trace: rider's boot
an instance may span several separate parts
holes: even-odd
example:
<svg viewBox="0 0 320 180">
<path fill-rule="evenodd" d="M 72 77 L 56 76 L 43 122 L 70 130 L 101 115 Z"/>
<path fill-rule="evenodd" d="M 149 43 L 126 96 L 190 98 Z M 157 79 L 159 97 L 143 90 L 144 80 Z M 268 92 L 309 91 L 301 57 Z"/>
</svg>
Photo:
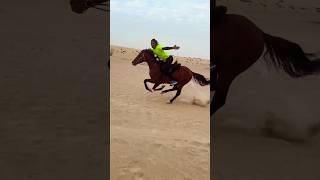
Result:
<svg viewBox="0 0 320 180">
<path fill-rule="evenodd" d="M 172 75 L 172 70 L 170 67 L 168 74 L 169 78 L 171 79 L 170 84 L 170 86 L 173 86 L 177 84 L 178 82 L 175 80 L 174 79 Z"/>
</svg>

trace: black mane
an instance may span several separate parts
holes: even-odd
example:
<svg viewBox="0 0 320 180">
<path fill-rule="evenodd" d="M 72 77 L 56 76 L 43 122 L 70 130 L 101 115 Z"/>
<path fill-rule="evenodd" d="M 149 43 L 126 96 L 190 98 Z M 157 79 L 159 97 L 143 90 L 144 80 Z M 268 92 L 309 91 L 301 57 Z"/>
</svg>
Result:
<svg viewBox="0 0 320 180">
<path fill-rule="evenodd" d="M 143 53 L 141 52 L 145 52 L 149 55 L 153 57 L 154 57 L 154 54 L 152 50 L 150 49 L 144 49 L 140 52 Z"/>
<path fill-rule="evenodd" d="M 153 53 L 151 49 L 144 49 L 140 52 L 146 52 L 150 54 L 154 54 Z"/>
</svg>

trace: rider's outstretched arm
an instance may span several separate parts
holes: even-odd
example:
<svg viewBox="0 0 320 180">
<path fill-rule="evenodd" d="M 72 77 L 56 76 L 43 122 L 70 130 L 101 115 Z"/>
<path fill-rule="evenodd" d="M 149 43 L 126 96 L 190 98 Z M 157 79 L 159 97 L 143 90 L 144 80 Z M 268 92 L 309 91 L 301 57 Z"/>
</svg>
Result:
<svg viewBox="0 0 320 180">
<path fill-rule="evenodd" d="M 161 49 L 166 50 L 170 50 L 175 48 L 173 47 L 164 47 Z"/>
<path fill-rule="evenodd" d="M 178 49 L 179 49 L 179 47 L 175 45 L 172 47 L 164 47 L 161 49 L 165 50 Z"/>
</svg>

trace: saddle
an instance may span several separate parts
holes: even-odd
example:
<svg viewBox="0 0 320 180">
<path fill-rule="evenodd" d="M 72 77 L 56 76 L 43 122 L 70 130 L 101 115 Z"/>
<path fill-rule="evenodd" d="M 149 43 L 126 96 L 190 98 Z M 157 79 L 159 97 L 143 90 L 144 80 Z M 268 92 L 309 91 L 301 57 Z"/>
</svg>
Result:
<svg viewBox="0 0 320 180">
<path fill-rule="evenodd" d="M 181 67 L 181 64 L 176 61 L 170 66 L 169 71 L 171 74 L 173 73 Z"/>
<path fill-rule="evenodd" d="M 181 67 L 181 64 L 176 61 L 174 63 L 170 65 L 170 66 L 167 70 L 169 74 L 172 74 L 173 73 Z M 158 60 L 157 63 L 161 65 L 159 66 L 163 66 L 165 63 L 162 61 Z"/>
</svg>

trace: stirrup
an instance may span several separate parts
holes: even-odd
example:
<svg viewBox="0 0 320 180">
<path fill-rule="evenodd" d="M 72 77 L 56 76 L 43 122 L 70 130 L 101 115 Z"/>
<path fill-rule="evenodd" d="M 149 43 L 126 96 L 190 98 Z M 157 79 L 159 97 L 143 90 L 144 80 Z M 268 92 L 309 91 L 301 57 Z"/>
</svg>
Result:
<svg viewBox="0 0 320 180">
<path fill-rule="evenodd" d="M 171 80 L 170 82 L 170 86 L 173 86 L 177 84 L 178 82 L 174 80 Z"/>
</svg>

